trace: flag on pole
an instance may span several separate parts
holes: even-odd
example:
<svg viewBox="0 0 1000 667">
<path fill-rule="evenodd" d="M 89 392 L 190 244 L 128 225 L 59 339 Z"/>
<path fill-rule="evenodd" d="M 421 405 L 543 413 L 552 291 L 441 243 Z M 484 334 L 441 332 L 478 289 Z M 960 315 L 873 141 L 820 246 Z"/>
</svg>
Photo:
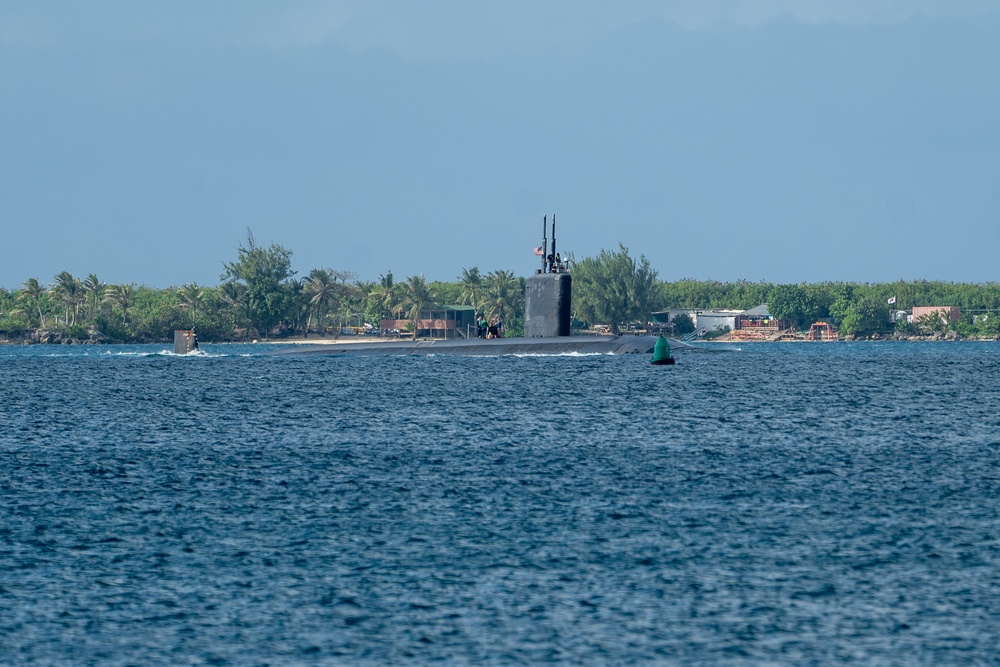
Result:
<svg viewBox="0 0 1000 667">
<path fill-rule="evenodd" d="M 887 302 L 890 305 L 892 305 L 896 303 L 896 297 L 894 296 L 890 298 L 889 298 Z"/>
<path fill-rule="evenodd" d="M 538 256 L 542 256 L 543 254 L 543 250 L 541 246 L 534 248 L 534 255 Z"/>
</svg>

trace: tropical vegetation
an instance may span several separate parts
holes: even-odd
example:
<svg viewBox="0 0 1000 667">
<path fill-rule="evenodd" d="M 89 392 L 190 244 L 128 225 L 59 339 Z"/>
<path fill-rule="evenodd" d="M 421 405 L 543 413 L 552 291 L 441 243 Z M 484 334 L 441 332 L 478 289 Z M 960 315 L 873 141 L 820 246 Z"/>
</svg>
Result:
<svg viewBox="0 0 1000 667">
<path fill-rule="evenodd" d="M 195 328 L 203 341 L 230 341 L 302 335 L 338 335 L 342 328 L 387 320 L 407 320 L 412 331 L 422 311 L 446 305 L 470 305 L 478 315 L 503 319 L 509 336 L 523 333 L 525 280 L 509 270 L 481 271 L 477 266 L 465 267 L 454 281 L 427 281 L 419 274 L 399 280 L 388 270 L 375 282 L 360 281 L 349 271 L 317 267 L 299 279 L 292 265 L 292 251 L 278 244 L 260 245 L 250 233 L 237 247 L 235 260 L 223 263 L 218 286 L 191 284 L 161 289 L 131 283 L 105 284 L 93 273 L 81 278 L 63 270 L 46 283 L 40 277 L 29 277 L 15 290 L 0 289 L 0 335 L 12 340 L 86 340 L 108 342 L 149 342 L 170 340 L 174 328 Z M 899 281 L 891 283 L 850 283 L 784 284 L 682 280 L 662 281 L 644 256 L 635 257 L 621 244 L 618 249 L 571 261 L 573 268 L 573 311 L 578 322 L 605 325 L 616 331 L 650 319 L 650 313 L 670 309 L 750 308 L 767 302 L 771 315 L 801 330 L 821 318 L 834 323 L 845 335 L 864 336 L 892 333 L 936 335 L 951 331 L 963 336 L 1000 337 L 1000 283 L 975 284 L 934 281 Z M 915 322 L 893 321 L 892 310 L 906 310 L 917 305 L 960 306 L 963 317 L 957 323 L 927 316 Z M 682 317 L 674 322 L 686 331 L 694 326 Z"/>
</svg>

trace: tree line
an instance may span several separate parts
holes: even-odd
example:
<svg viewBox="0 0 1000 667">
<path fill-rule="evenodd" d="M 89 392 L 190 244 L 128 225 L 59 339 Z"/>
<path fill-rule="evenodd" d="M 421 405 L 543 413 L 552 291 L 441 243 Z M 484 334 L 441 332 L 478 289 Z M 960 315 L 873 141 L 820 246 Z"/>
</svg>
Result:
<svg viewBox="0 0 1000 667">
<path fill-rule="evenodd" d="M 623 245 L 616 251 L 601 251 L 600 255 L 574 262 L 573 305 L 575 316 L 588 321 L 609 324 L 614 332 L 627 323 L 646 323 L 651 313 L 673 309 L 748 309 L 767 303 L 770 315 L 800 331 L 820 320 L 832 321 L 843 334 L 860 337 L 897 332 L 916 335 L 950 330 L 965 336 L 1000 336 L 1000 283 L 975 284 L 934 281 L 898 281 L 891 283 L 863 283 L 835 282 L 788 284 L 742 281 L 728 282 L 692 280 L 660 281 L 645 256 L 634 259 Z M 893 311 L 911 310 L 915 306 L 959 306 L 963 315 L 958 322 L 947 322 L 938 317 L 926 316 L 915 323 L 893 318 Z"/>
<path fill-rule="evenodd" d="M 55 332 L 61 338 L 115 342 L 155 342 L 171 340 L 173 330 L 195 328 L 203 341 L 234 341 L 300 335 L 337 335 L 344 326 L 378 325 L 383 319 L 408 320 L 411 330 L 422 312 L 443 305 L 472 305 L 480 314 L 502 318 L 512 336 L 523 331 L 524 279 L 505 269 L 483 273 L 476 267 L 466 268 L 455 282 L 427 281 L 418 274 L 397 282 L 390 270 L 373 282 L 356 280 L 352 272 L 318 267 L 299 279 L 292 267 L 292 251 L 278 244 L 260 245 L 251 234 L 237 248 L 237 259 L 224 263 L 218 286 L 188 284 L 163 290 L 134 284 L 105 284 L 94 273 L 82 279 L 63 271 L 47 285 L 32 277 L 12 292 L 0 287 L 0 335 L 30 338 L 32 333 Z"/>
<path fill-rule="evenodd" d="M 523 333 L 525 280 L 507 269 L 483 273 L 476 267 L 464 268 L 454 282 L 428 281 L 418 274 L 397 282 L 390 270 L 374 282 L 358 281 L 352 272 L 318 267 L 299 279 L 291 264 L 292 252 L 279 244 L 259 245 L 251 233 L 237 248 L 237 258 L 224 264 L 218 286 L 190 284 L 161 290 L 132 283 L 105 284 L 93 273 L 82 279 L 63 271 L 47 285 L 32 277 L 12 292 L 0 288 L 0 332 L 13 339 L 48 330 L 70 339 L 116 342 L 155 342 L 169 340 L 174 329 L 193 327 L 204 341 L 233 341 L 299 335 L 336 335 L 344 327 L 390 320 L 408 320 L 411 330 L 422 312 L 444 305 L 469 305 L 486 318 L 496 315 L 506 323 L 509 336 Z M 1000 336 L 1000 283 L 975 284 L 920 281 L 885 283 L 852 283 L 784 284 L 683 280 L 661 281 L 645 256 L 635 257 L 621 244 L 618 249 L 572 262 L 573 270 L 573 312 L 577 322 L 606 324 L 616 331 L 633 323 L 645 324 L 653 312 L 677 308 L 721 308 L 744 309 L 767 303 L 771 315 L 801 329 L 820 319 L 831 319 L 844 334 L 862 336 L 898 330 L 914 333 L 950 329 L 969 336 Z M 891 309 L 908 309 L 915 305 L 961 306 L 963 317 L 957 324 L 930 318 L 911 324 L 891 320 Z"/>
<path fill-rule="evenodd" d="M 710 281 L 681 280 L 676 282 L 658 284 L 658 303 L 670 303 L 672 308 L 725 308 L 748 309 L 765 302 L 771 315 L 797 329 L 805 329 L 818 320 L 832 321 L 843 334 L 861 337 L 896 332 L 907 334 L 924 334 L 937 331 L 951 330 L 966 336 L 1000 336 L 1000 284 L 994 282 L 982 284 L 918 280 L 887 283 L 862 283 L 834 282 L 789 284 L 752 283 L 744 281 L 725 283 Z M 909 311 L 915 306 L 959 306 L 963 315 L 958 323 L 947 323 L 936 317 L 927 317 L 917 322 L 893 319 L 893 311 Z"/>
</svg>

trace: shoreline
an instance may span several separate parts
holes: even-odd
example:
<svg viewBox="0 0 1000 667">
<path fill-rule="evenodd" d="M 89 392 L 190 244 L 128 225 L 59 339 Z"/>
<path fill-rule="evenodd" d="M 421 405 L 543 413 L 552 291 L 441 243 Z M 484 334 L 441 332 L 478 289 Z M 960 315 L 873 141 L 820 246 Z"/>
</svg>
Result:
<svg viewBox="0 0 1000 667">
<path fill-rule="evenodd" d="M 1000 342 L 1000 336 L 984 337 L 971 337 L 939 335 L 937 336 L 890 335 L 858 338 L 844 338 L 834 341 L 786 340 L 776 341 L 760 341 L 736 339 L 718 338 L 690 341 L 694 344 L 769 344 L 823 344 L 851 342 L 939 342 L 950 343 L 977 342 Z M 236 345 L 259 344 L 325 346 L 347 346 L 377 343 L 407 343 L 413 340 L 408 338 L 382 337 L 335 338 L 305 338 L 298 336 L 278 339 L 257 339 L 242 341 L 199 341 L 204 345 Z M 44 341 L 32 340 L 28 338 L 13 338 L 1 337 L 0 347 L 83 345 L 169 345 L 173 342 L 167 339 L 150 341 L 140 341 L 120 342 L 108 340 L 76 339 L 57 337 Z M 437 338 L 420 338 L 421 342 L 453 340 Z M 501 338 L 496 341 L 514 340 Z"/>
<path fill-rule="evenodd" d="M 848 336 L 833 340 L 808 340 L 804 339 L 784 340 L 756 340 L 734 339 L 724 337 L 694 341 L 692 342 L 711 343 L 740 344 L 748 343 L 759 344 L 796 344 L 819 343 L 825 344 L 849 342 L 1000 342 L 1000 335 L 977 337 L 969 337 L 953 334 L 939 334 L 924 336 L 908 334 L 898 334 L 876 335 L 861 337 Z"/>
</svg>

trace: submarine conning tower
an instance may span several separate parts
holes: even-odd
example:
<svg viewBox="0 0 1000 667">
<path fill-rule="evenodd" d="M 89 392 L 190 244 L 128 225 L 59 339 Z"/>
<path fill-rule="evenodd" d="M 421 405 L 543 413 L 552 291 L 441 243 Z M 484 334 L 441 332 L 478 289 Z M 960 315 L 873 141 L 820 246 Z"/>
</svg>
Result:
<svg viewBox="0 0 1000 667">
<path fill-rule="evenodd" d="M 551 249 L 546 235 L 547 227 L 547 217 L 543 216 L 543 241 L 540 251 L 542 265 L 535 274 L 527 278 L 525 292 L 525 337 L 548 337 L 571 336 L 571 310 L 572 278 L 565 266 L 558 258 L 556 251 L 555 218 L 553 213 Z"/>
<path fill-rule="evenodd" d="M 188 354 L 198 350 L 198 342 L 194 330 L 175 330 L 174 335 L 174 353 L 179 355 Z"/>
</svg>

